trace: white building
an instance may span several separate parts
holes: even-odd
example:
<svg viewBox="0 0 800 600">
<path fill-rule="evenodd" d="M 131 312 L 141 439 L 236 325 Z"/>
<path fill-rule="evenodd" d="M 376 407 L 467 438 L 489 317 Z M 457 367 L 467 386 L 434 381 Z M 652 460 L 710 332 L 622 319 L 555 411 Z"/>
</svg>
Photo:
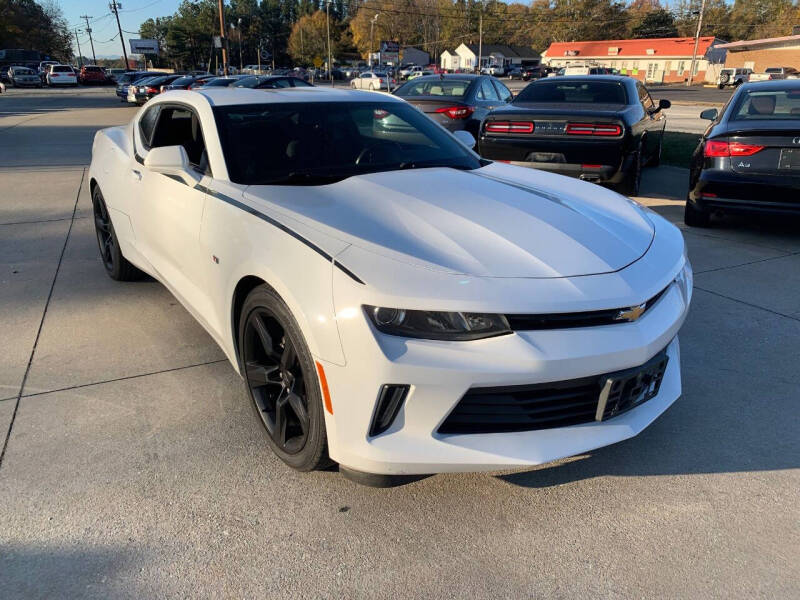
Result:
<svg viewBox="0 0 800 600">
<path fill-rule="evenodd" d="M 452 51 L 445 50 L 440 57 L 440 66 L 449 71 L 474 71 L 477 67 L 479 50 L 481 54 L 481 68 L 494 64 L 509 66 L 536 66 L 540 64 L 540 55 L 534 49 L 516 46 L 485 44 L 480 49 L 478 44 L 462 44 Z"/>
</svg>

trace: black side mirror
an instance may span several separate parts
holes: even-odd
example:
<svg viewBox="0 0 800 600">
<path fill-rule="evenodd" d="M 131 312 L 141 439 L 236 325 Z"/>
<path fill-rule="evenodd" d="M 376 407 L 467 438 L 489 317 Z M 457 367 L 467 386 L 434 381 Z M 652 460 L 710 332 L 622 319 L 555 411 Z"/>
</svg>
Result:
<svg viewBox="0 0 800 600">
<path fill-rule="evenodd" d="M 718 115 L 718 111 L 717 108 L 711 108 L 705 110 L 700 113 L 700 117 L 701 119 L 713 121 L 717 119 Z"/>
<path fill-rule="evenodd" d="M 665 99 L 660 99 L 658 103 L 658 109 L 661 110 L 668 109 L 671 107 L 671 103 L 669 100 Z"/>
</svg>

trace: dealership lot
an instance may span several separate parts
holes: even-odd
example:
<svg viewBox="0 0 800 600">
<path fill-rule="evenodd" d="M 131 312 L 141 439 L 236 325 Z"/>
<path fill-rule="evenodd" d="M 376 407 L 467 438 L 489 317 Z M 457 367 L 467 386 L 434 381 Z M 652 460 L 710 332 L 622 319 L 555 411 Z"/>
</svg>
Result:
<svg viewBox="0 0 800 600">
<path fill-rule="evenodd" d="M 290 471 L 267 448 L 242 383 L 208 335 L 161 285 L 151 280 L 127 284 L 113 283 L 104 273 L 96 248 L 86 174 L 95 129 L 127 122 L 136 110 L 120 104 L 109 88 L 73 90 L 14 91 L 0 97 L 0 317 L 4 352 L 0 356 L 0 431 L 5 444 L 0 473 L 0 589 L 5 597 L 273 596 L 350 597 L 426 596 L 789 597 L 800 587 L 796 558 L 800 549 L 800 430 L 796 365 L 800 347 L 800 222 L 725 220 L 711 230 L 683 230 L 697 277 L 692 311 L 682 333 L 684 397 L 639 437 L 574 459 L 515 473 L 435 476 L 405 487 L 381 491 L 357 486 L 331 471 L 301 474 Z M 641 201 L 681 226 L 687 172 L 666 166 L 646 172 Z"/>
</svg>

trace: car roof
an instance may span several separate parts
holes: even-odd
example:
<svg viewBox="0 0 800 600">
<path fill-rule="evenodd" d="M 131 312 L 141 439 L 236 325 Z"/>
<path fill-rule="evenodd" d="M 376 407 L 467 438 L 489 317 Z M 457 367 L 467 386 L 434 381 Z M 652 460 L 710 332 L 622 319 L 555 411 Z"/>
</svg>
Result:
<svg viewBox="0 0 800 600">
<path fill-rule="evenodd" d="M 746 91 L 754 90 L 755 91 L 759 90 L 782 89 L 787 88 L 795 90 L 800 88 L 800 79 L 779 79 L 777 80 L 769 80 L 743 83 L 739 89 Z"/>
<path fill-rule="evenodd" d="M 477 79 L 481 77 L 488 77 L 485 75 L 480 75 L 468 73 L 455 73 L 451 74 L 443 74 L 423 75 L 415 78 L 411 81 L 423 81 L 428 80 L 439 79 L 443 77 L 444 79 L 467 80 L 472 80 Z"/>
<path fill-rule="evenodd" d="M 609 81 L 621 83 L 626 83 L 635 82 L 637 79 L 622 75 L 616 75 L 604 74 L 602 75 L 567 75 L 556 78 L 539 79 L 533 82 L 535 84 L 553 81 L 586 81 L 590 82 L 597 81 Z"/>
<path fill-rule="evenodd" d="M 178 94 L 185 94 L 187 99 L 196 99 L 198 95 L 202 96 L 213 106 L 226 106 L 273 103 L 300 102 L 404 102 L 404 100 L 387 94 L 347 89 L 335 89 L 315 87 L 285 88 L 271 90 L 242 88 L 202 88 L 195 90 L 170 92 L 171 98 L 178 99 Z"/>
</svg>

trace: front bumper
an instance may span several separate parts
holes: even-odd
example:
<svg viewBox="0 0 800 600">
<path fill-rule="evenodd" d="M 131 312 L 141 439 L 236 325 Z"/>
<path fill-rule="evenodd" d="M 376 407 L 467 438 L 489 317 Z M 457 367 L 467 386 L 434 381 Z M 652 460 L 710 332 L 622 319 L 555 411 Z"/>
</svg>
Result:
<svg viewBox="0 0 800 600">
<path fill-rule="evenodd" d="M 681 394 L 679 345 L 677 335 L 687 313 L 691 297 L 691 276 L 686 285 L 673 281 L 656 303 L 638 321 L 604 326 L 517 332 L 512 334 L 469 342 L 448 342 L 400 338 L 377 333 L 358 307 L 355 294 L 348 302 L 350 281 L 337 274 L 334 282 L 338 327 L 347 363 L 343 366 L 323 361 L 333 406 L 334 415 L 326 414 L 330 456 L 344 466 L 360 472 L 391 475 L 498 470 L 535 465 L 581 453 L 635 436 L 667 409 Z M 565 381 L 620 371 L 641 365 L 666 348 L 669 362 L 657 396 L 610 420 L 549 429 L 500 433 L 440 434 L 439 428 L 467 391 L 474 388 L 526 385 Z M 410 385 L 410 391 L 395 419 L 385 432 L 373 437 L 368 436 L 381 386 L 388 384 Z M 684 261 L 664 273 L 670 280 L 683 271 Z M 613 286 L 613 274 L 600 283 L 581 282 L 576 285 Z M 628 269 L 646 272 L 654 265 L 642 264 Z M 520 287 L 518 294 L 530 297 L 533 287 Z M 551 285 L 566 286 L 562 291 L 577 284 L 562 280 Z M 627 273 L 628 283 L 638 280 L 640 273 Z M 580 295 L 593 294 L 587 287 Z"/>
</svg>

